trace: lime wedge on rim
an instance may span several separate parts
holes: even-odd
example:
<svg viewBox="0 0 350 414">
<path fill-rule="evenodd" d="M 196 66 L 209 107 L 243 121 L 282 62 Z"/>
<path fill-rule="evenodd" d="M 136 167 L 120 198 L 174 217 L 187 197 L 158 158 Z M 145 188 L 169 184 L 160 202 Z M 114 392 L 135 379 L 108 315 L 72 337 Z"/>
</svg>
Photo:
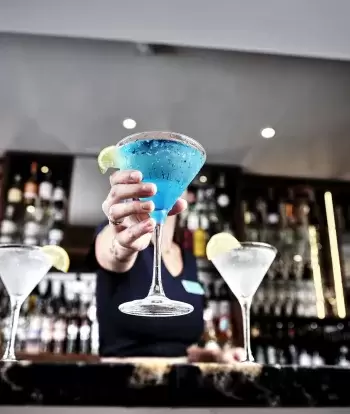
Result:
<svg viewBox="0 0 350 414">
<path fill-rule="evenodd" d="M 208 259 L 211 260 L 216 257 L 220 255 L 228 252 L 233 249 L 240 248 L 241 246 L 240 242 L 233 236 L 229 233 L 222 232 L 224 233 L 219 233 L 213 236 L 209 241 L 206 248 L 206 251 Z"/>
<path fill-rule="evenodd" d="M 101 151 L 98 156 L 98 165 L 102 174 L 105 174 L 109 168 L 117 168 L 116 161 L 116 147 L 117 146 L 114 145 L 107 147 L 102 150 Z"/>
<path fill-rule="evenodd" d="M 42 247 L 42 249 L 49 257 L 52 263 L 52 266 L 56 268 L 56 269 L 65 273 L 68 271 L 70 263 L 69 255 L 68 254 L 62 247 L 54 245 L 47 245 Z"/>
</svg>

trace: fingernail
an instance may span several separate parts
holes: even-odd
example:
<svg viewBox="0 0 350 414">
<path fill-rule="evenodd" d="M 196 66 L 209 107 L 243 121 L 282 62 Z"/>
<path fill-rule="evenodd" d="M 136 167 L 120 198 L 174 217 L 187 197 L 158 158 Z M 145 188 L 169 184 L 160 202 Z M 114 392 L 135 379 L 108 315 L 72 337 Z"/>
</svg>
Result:
<svg viewBox="0 0 350 414">
<path fill-rule="evenodd" d="M 153 184 L 144 184 L 142 187 L 142 191 L 151 192 L 156 192 L 156 186 Z"/>
<path fill-rule="evenodd" d="M 133 171 L 135 172 L 131 172 L 130 177 L 130 178 L 132 181 L 136 181 L 140 180 L 141 176 L 140 178 L 141 173 L 137 171 Z"/>
<path fill-rule="evenodd" d="M 155 221 L 154 219 L 150 219 L 148 220 L 147 221 L 147 222 L 145 226 L 148 230 L 152 230 L 152 232 L 155 227 Z"/>
<path fill-rule="evenodd" d="M 141 208 L 146 211 L 152 211 L 154 208 L 154 203 L 151 201 L 147 202 L 145 202 L 141 204 Z"/>
</svg>

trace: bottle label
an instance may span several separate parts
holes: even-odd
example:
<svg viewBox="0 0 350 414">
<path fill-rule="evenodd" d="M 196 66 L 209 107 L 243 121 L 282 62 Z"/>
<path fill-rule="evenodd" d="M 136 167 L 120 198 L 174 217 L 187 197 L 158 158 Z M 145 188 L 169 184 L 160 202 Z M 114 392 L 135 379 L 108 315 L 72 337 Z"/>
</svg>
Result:
<svg viewBox="0 0 350 414">
<path fill-rule="evenodd" d="M 228 317 L 221 317 L 219 321 L 219 330 L 222 332 L 226 332 L 229 328 L 230 322 Z"/>
<path fill-rule="evenodd" d="M 49 238 L 50 242 L 54 242 L 58 243 L 62 241 L 63 237 L 63 231 L 59 229 L 51 229 L 49 232 Z"/>
<path fill-rule="evenodd" d="M 208 236 L 205 230 L 200 228 L 194 232 L 193 241 L 193 252 L 196 257 L 206 257 L 206 248 Z"/>
<path fill-rule="evenodd" d="M 80 329 L 80 340 L 83 341 L 87 341 L 90 337 L 90 333 L 91 329 L 89 325 L 87 324 L 83 324 Z"/>
<path fill-rule="evenodd" d="M 37 193 L 37 186 L 35 183 L 29 182 L 30 183 L 26 183 L 24 190 L 24 196 L 26 199 L 35 198 Z"/>
<path fill-rule="evenodd" d="M 56 201 L 64 201 L 65 197 L 65 193 L 64 189 L 60 187 L 56 187 L 54 190 L 53 195 L 53 200 Z"/>
<path fill-rule="evenodd" d="M 46 201 L 50 201 L 52 197 L 52 193 L 53 187 L 51 183 L 49 182 L 43 182 L 40 184 L 39 191 L 39 195 L 41 199 Z"/>
<path fill-rule="evenodd" d="M 11 203 L 20 203 L 22 199 L 22 192 L 20 189 L 16 188 L 11 188 L 8 193 L 8 202 Z"/>
<path fill-rule="evenodd" d="M 28 238 L 37 236 L 37 235 L 39 232 L 39 226 L 36 222 L 32 221 L 28 222 L 24 225 L 24 233 L 25 237 L 29 237 Z"/>
<path fill-rule="evenodd" d="M 76 324 L 73 323 L 69 325 L 67 329 L 67 339 L 71 340 L 75 340 L 77 338 L 79 329 L 78 328 Z"/>
<path fill-rule="evenodd" d="M 227 207 L 230 203 L 230 201 L 229 197 L 225 194 L 221 194 L 218 198 L 217 201 L 219 206 L 223 208 Z"/>
<path fill-rule="evenodd" d="M 66 335 L 66 326 L 65 322 L 59 320 L 59 321 L 56 322 L 54 327 L 53 338 L 55 342 L 60 342 L 64 340 Z"/>
<path fill-rule="evenodd" d="M 8 235 L 16 233 L 17 227 L 15 223 L 15 222 L 10 220 L 4 219 L 1 224 L 1 233 L 5 235 L 5 234 Z"/>
</svg>

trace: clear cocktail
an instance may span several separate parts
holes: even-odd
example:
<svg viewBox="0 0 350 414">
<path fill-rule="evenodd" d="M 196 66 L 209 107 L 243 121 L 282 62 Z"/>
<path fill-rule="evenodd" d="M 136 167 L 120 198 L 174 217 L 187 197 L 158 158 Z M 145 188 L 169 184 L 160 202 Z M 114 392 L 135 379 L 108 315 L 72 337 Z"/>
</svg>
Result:
<svg viewBox="0 0 350 414">
<path fill-rule="evenodd" d="M 2 245 L 0 248 L 0 274 L 1 278 L 10 298 L 11 306 L 11 328 L 10 337 L 4 354 L 2 358 L 3 361 L 16 361 L 15 350 L 15 342 L 18 323 L 21 307 L 24 301 L 35 287 L 47 273 L 53 265 L 63 271 L 68 271 L 69 259 L 67 254 L 59 246 L 46 246 L 43 248 L 34 246 L 16 245 Z"/>
<path fill-rule="evenodd" d="M 168 213 L 204 164 L 206 157 L 205 151 L 201 145 L 193 139 L 177 133 L 152 131 L 135 134 L 125 138 L 113 148 L 113 158 L 106 167 L 113 167 L 123 170 L 140 170 L 143 176 L 143 181 L 155 184 L 157 188 L 157 192 L 154 196 L 143 200 L 153 200 L 156 209 L 151 213 L 151 217 L 156 221 L 155 235 L 154 264 L 152 283 L 148 296 L 143 299 L 124 303 L 118 308 L 124 313 L 141 316 L 158 317 L 180 316 L 192 312 L 193 307 L 189 304 L 168 299 L 163 290 L 161 278 L 161 242 L 162 226 Z"/>
<path fill-rule="evenodd" d="M 212 250 L 208 256 L 238 300 L 242 310 L 245 356 L 244 361 L 248 361 L 253 362 L 254 360 L 251 350 L 250 341 L 250 309 L 252 301 L 254 295 L 275 258 L 277 251 L 273 246 L 263 243 L 246 242 L 240 243 L 230 235 L 223 233 L 212 237 L 213 243 L 208 245 L 209 250 Z M 214 243 L 216 237 L 219 243 Z M 222 236 L 222 241 L 219 240 Z"/>
</svg>

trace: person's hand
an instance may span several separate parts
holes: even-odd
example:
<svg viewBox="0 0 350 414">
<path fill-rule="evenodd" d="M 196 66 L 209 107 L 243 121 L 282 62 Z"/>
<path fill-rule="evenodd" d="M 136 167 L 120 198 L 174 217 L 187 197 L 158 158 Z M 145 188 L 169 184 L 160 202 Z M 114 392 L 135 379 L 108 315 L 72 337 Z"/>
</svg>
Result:
<svg viewBox="0 0 350 414">
<path fill-rule="evenodd" d="M 243 360 L 244 354 L 244 349 L 238 347 L 225 350 L 219 349 L 221 348 L 213 349 L 201 348 L 195 345 L 187 349 L 188 362 L 205 362 L 228 363 L 239 362 Z"/>
<path fill-rule="evenodd" d="M 146 248 L 150 243 L 155 225 L 154 220 L 149 215 L 155 208 L 153 201 L 142 202 L 138 199 L 154 196 L 158 190 L 154 184 L 142 182 L 142 174 L 138 171 L 120 171 L 113 173 L 110 177 L 111 190 L 102 205 L 103 211 L 109 220 L 110 225 L 113 229 L 114 235 L 114 244 L 119 249 L 118 254 L 122 259 Z M 187 202 L 180 198 L 169 213 L 169 215 L 177 214 L 183 211 L 187 206 Z"/>
</svg>

